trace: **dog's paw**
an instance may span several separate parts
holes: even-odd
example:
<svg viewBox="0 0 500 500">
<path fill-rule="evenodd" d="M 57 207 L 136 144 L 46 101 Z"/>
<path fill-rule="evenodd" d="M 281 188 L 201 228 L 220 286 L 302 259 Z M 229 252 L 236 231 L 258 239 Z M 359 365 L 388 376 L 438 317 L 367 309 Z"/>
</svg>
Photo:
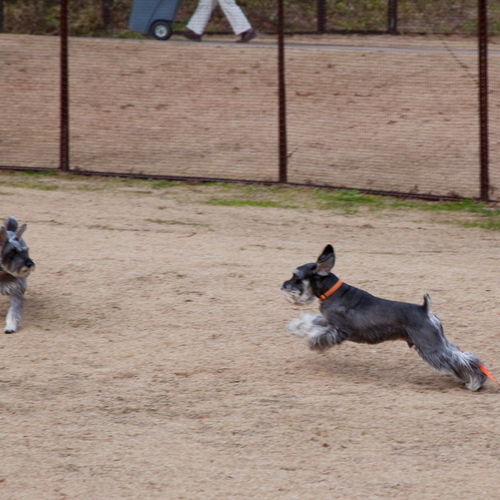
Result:
<svg viewBox="0 0 500 500">
<path fill-rule="evenodd" d="M 7 320 L 5 324 L 4 333 L 7 334 L 15 333 L 16 332 L 19 325 L 14 321 L 13 321 L 9 318 L 7 318 Z"/>
<path fill-rule="evenodd" d="M 294 319 L 290 320 L 286 326 L 288 332 L 297 336 L 307 338 L 310 334 L 311 330 L 318 320 L 320 316 L 310 313 L 301 313 L 299 317 Z"/>
<path fill-rule="evenodd" d="M 294 318 L 287 323 L 286 328 L 287 331 L 292 334 L 301 337 L 307 337 L 307 331 L 304 330 L 303 325 L 303 324 L 300 318 Z"/>
</svg>

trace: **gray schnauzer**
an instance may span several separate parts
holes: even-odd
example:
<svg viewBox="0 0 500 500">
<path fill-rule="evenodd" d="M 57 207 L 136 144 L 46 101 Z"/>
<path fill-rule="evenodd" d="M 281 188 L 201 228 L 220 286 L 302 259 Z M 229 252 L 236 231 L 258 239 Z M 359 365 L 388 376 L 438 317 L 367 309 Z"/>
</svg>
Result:
<svg viewBox="0 0 500 500">
<path fill-rule="evenodd" d="M 35 266 L 34 262 L 30 259 L 27 246 L 22 238 L 22 236 L 27 227 L 25 223 L 19 228 L 17 222 L 13 217 L 9 217 L 0 229 L 0 294 L 10 296 L 10 306 L 6 318 L 5 333 L 14 333 L 17 329 L 20 323 L 22 315 L 24 296 L 27 286 L 27 281 L 26 279 Z"/>
<path fill-rule="evenodd" d="M 414 347 L 422 359 L 436 370 L 453 375 L 465 384 L 466 388 L 472 391 L 477 391 L 483 386 L 487 375 L 492 378 L 480 361 L 474 354 L 462 351 L 445 337 L 441 321 L 432 313 L 429 295 L 424 294 L 424 305 L 419 305 L 382 299 L 342 282 L 336 275 L 330 272 L 335 262 L 334 248 L 328 244 L 316 262 L 303 265 L 294 270 L 292 279 L 283 283 L 281 289 L 288 301 L 296 305 L 310 304 L 317 297 L 321 302 L 320 309 L 321 315 L 304 314 L 288 323 L 287 328 L 290 332 L 308 339 L 310 348 L 323 351 L 347 340 L 358 343 L 374 344 L 394 340 L 405 340 L 409 347 Z"/>
</svg>

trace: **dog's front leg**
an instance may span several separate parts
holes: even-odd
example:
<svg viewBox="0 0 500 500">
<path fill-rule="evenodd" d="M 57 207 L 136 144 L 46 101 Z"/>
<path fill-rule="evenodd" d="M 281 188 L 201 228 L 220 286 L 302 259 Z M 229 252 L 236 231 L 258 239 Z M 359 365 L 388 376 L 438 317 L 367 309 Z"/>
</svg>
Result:
<svg viewBox="0 0 500 500">
<path fill-rule="evenodd" d="M 18 292 L 16 293 L 12 293 L 10 297 L 10 306 L 6 318 L 6 323 L 4 332 L 8 334 L 16 332 L 19 326 L 21 319 L 23 308 L 23 299 L 24 301 L 23 293 Z"/>
<path fill-rule="evenodd" d="M 330 325 L 326 319 L 321 315 L 317 315 L 309 313 L 302 313 L 299 317 L 292 320 L 287 324 L 287 330 L 291 333 L 298 336 L 307 338 L 309 347 L 314 350 L 325 350 L 344 341 L 345 337 L 342 333 Z"/>
<path fill-rule="evenodd" d="M 315 314 L 309 313 L 301 313 L 298 318 L 291 319 L 286 326 L 286 329 L 291 333 L 300 337 L 309 337 L 312 329 L 319 326 L 326 327 L 328 324 L 326 320 L 323 316 Z"/>
<path fill-rule="evenodd" d="M 310 349 L 314 350 L 323 351 L 330 348 L 343 342 L 347 338 L 340 331 L 330 325 L 326 326 L 322 326 L 316 325 L 310 332 L 308 336 L 308 341 Z"/>
</svg>

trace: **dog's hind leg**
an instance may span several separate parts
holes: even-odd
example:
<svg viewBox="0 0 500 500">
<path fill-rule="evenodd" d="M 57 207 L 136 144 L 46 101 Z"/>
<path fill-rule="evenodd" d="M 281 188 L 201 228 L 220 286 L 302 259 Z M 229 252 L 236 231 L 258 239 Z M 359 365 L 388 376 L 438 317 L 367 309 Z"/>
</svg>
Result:
<svg viewBox="0 0 500 500">
<path fill-rule="evenodd" d="M 467 352 L 462 352 L 458 347 L 447 340 L 440 325 L 434 324 L 426 328 L 424 332 L 420 331 L 408 332 L 420 357 L 433 368 L 441 372 L 453 375 L 465 384 L 466 388 L 472 391 L 477 391 L 482 387 L 486 379 L 485 374 L 480 370 L 481 362 L 474 354 Z"/>
</svg>

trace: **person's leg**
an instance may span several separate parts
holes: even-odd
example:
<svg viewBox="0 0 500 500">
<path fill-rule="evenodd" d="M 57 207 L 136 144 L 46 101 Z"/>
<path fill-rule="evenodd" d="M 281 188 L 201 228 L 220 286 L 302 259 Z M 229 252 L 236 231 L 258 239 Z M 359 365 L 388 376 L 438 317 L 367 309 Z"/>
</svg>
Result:
<svg viewBox="0 0 500 500">
<path fill-rule="evenodd" d="M 213 10 L 216 5 L 217 0 L 199 0 L 198 5 L 194 13 L 187 24 L 187 28 L 199 36 L 203 35 L 206 26 L 209 20 Z"/>
<path fill-rule="evenodd" d="M 235 34 L 239 35 L 252 29 L 251 25 L 241 9 L 236 3 L 235 0 L 219 0 L 219 3 L 224 14 L 228 20 Z"/>
</svg>

